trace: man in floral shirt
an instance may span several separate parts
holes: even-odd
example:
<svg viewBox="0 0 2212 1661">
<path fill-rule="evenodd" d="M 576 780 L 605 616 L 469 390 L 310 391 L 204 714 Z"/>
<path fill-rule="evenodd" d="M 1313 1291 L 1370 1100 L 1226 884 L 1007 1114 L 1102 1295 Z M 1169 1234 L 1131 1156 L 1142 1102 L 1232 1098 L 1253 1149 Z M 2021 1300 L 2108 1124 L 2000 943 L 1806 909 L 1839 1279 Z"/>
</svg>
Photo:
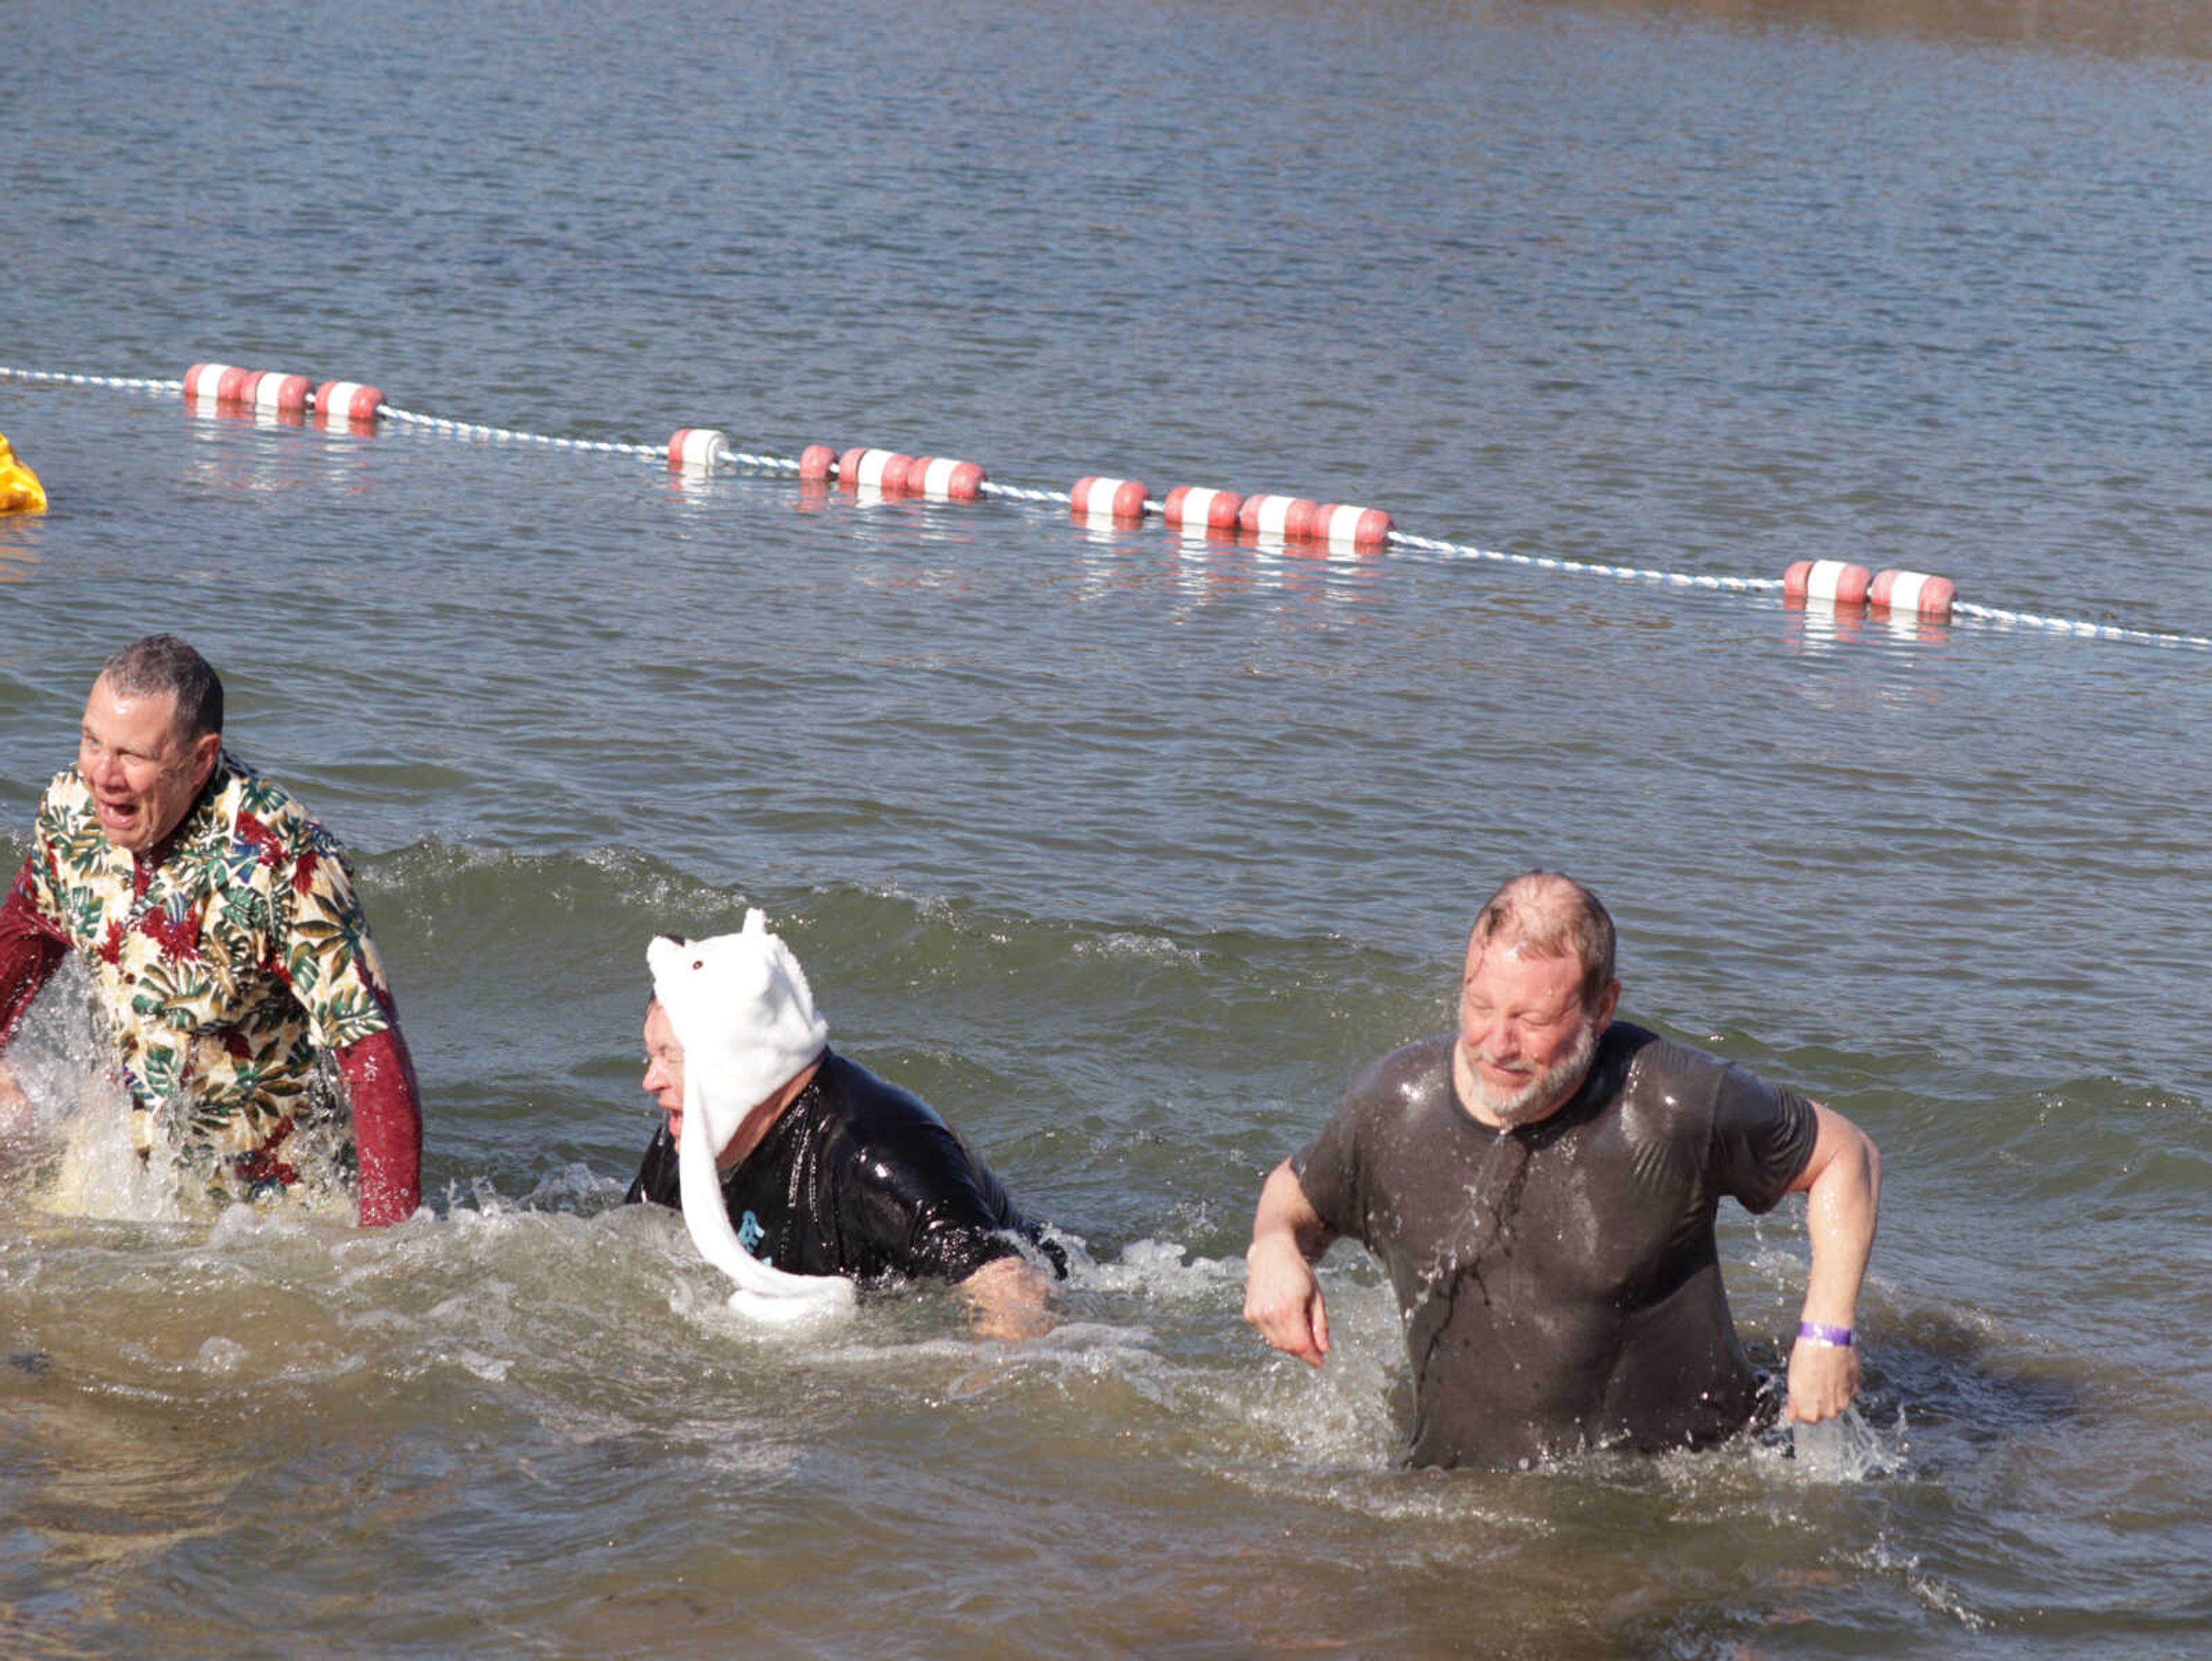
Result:
<svg viewBox="0 0 2212 1661">
<path fill-rule="evenodd" d="M 420 1095 L 383 971 L 338 846 L 287 794 L 223 751 L 222 682 L 198 652 L 174 635 L 140 640 L 108 659 L 87 700 L 77 766 L 55 778 L 38 807 L 34 846 L 0 909 L 0 1049 L 30 1002 L 73 947 L 84 959 L 134 1106 L 134 1130 L 142 1152 L 164 1137 L 217 1197 L 261 1199 L 300 1182 L 315 1145 L 330 1142 L 343 1161 L 345 1124 L 317 1082 L 319 1057 L 332 1056 L 349 1095 L 361 1224 L 377 1227 L 407 1218 L 420 1203 Z M 14 1090 L 0 1065 L 0 1094 Z"/>
</svg>

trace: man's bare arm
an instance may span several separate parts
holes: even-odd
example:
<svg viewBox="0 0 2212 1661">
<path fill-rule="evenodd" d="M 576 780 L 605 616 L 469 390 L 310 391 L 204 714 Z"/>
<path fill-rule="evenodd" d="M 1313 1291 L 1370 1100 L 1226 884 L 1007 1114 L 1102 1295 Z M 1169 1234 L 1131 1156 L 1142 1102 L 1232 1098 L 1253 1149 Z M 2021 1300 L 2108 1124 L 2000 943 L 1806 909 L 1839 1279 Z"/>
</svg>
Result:
<svg viewBox="0 0 2212 1661">
<path fill-rule="evenodd" d="M 1846 1332 L 1854 1329 L 1856 1306 L 1875 1234 L 1879 1203 L 1880 1155 L 1873 1142 L 1845 1117 L 1815 1104 L 1819 1127 L 1814 1153 L 1790 1191 L 1806 1192 L 1812 1264 L 1801 1318 L 1808 1325 Z M 1800 1336 L 1789 1361 L 1789 1419 L 1814 1423 L 1842 1413 L 1856 1396 L 1862 1381 L 1858 1349 Z"/>
<path fill-rule="evenodd" d="M 1312 1267 L 1335 1238 L 1312 1207 L 1287 1160 L 1267 1179 L 1255 1215 L 1252 1240 L 1247 1253 L 1248 1282 L 1244 1316 L 1273 1347 L 1319 1367 L 1330 1350 L 1325 1300 Z"/>
</svg>

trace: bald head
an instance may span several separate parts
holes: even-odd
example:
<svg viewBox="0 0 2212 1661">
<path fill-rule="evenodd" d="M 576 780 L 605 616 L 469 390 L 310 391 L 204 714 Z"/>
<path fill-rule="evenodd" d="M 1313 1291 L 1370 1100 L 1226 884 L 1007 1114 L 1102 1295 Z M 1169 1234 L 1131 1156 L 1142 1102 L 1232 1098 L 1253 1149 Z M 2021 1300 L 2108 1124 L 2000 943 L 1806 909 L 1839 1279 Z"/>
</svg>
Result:
<svg viewBox="0 0 2212 1661">
<path fill-rule="evenodd" d="M 1510 879 L 1490 897 L 1479 913 L 1468 940 L 1470 961 L 1493 947 L 1531 958 L 1571 958 L 1578 966 L 1580 997 L 1585 1006 L 1595 1004 L 1615 979 L 1615 931 L 1608 912 L 1594 893 L 1563 874 L 1538 869 Z"/>
</svg>

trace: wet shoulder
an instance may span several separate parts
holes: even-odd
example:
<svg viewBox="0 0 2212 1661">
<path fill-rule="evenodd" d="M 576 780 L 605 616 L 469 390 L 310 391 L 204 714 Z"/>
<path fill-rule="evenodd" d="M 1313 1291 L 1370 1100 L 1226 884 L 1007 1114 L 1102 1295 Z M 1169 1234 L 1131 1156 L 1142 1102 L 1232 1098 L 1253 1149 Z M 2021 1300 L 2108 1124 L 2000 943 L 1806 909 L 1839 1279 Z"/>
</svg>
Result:
<svg viewBox="0 0 2212 1661">
<path fill-rule="evenodd" d="M 296 858 L 310 854 L 323 859 L 338 854 L 335 840 L 283 785 L 263 775 L 225 750 L 204 806 L 206 834 L 234 846 L 242 844 L 265 856 Z"/>
<path fill-rule="evenodd" d="M 1451 1083 L 1451 1054 L 1455 1035 L 1447 1033 L 1415 1040 L 1382 1056 L 1359 1074 L 1346 1091 L 1344 1109 L 1356 1118 L 1367 1120 L 1400 1118 L 1410 1113 L 1455 1106 Z"/>
<path fill-rule="evenodd" d="M 827 1052 L 815 1083 L 798 1104 L 805 1112 L 804 1137 L 817 1148 L 824 1168 L 865 1185 L 908 1186 L 917 1181 L 942 1181 L 948 1173 L 966 1171 L 972 1159 L 964 1143 L 926 1101 L 832 1050 Z"/>
<path fill-rule="evenodd" d="M 843 1179 L 915 1210 L 1000 1227 L 1023 1227 L 1023 1217 L 1006 1190 L 964 1138 L 921 1098 L 831 1052 L 818 1078 L 823 1117 L 825 1161 L 843 1173 Z"/>
<path fill-rule="evenodd" d="M 861 1143 L 919 1135 L 925 1137 L 951 1134 L 942 1118 L 922 1099 L 872 1073 L 868 1069 L 835 1051 L 825 1051 L 815 1094 L 820 1098 L 819 1109 L 833 1123 L 839 1137 Z"/>
<path fill-rule="evenodd" d="M 1710 1128 L 1717 1094 L 1732 1065 L 1716 1057 L 1626 1021 L 1615 1021 L 1601 1040 L 1592 1080 L 1601 1084 L 1602 1098 L 1620 1100 L 1628 1117 L 1650 1125 L 1700 1133 Z"/>
</svg>

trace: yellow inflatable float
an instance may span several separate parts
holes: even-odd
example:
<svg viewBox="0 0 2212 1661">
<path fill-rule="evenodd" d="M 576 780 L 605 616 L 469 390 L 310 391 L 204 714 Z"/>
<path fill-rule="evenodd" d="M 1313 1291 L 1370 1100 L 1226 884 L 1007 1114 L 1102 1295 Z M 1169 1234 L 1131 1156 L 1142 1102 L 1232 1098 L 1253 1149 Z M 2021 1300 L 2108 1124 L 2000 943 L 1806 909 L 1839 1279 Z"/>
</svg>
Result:
<svg viewBox="0 0 2212 1661">
<path fill-rule="evenodd" d="M 48 504 L 46 491 L 36 475 L 15 457 L 5 436 L 0 434 L 0 513 L 45 511 Z"/>
</svg>

